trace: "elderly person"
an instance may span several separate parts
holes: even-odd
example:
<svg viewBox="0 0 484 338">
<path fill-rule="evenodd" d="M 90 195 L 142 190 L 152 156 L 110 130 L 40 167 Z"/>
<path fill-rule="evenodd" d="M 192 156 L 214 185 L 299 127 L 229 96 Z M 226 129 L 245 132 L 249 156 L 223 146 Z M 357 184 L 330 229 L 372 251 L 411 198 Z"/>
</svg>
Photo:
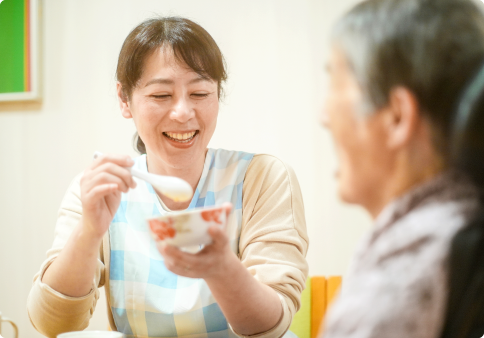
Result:
<svg viewBox="0 0 484 338">
<path fill-rule="evenodd" d="M 430 338 L 439 337 L 443 331 L 450 287 L 449 274 L 457 271 L 457 266 L 448 264 L 454 237 L 473 223 L 482 202 L 479 196 L 479 175 L 484 157 L 483 118 L 470 124 L 479 132 L 472 145 L 464 149 L 459 139 L 467 132 L 465 126 L 469 125 L 468 102 L 460 103 L 461 98 L 476 91 L 475 81 L 484 81 L 484 17 L 477 3 L 467 0 L 368 0 L 357 5 L 338 22 L 334 30 L 328 66 L 330 80 L 328 97 L 322 119 L 332 133 L 340 165 L 338 172 L 339 193 L 344 201 L 363 206 L 375 220 L 374 228 L 363 240 L 357 251 L 339 296 L 328 313 L 323 334 L 325 338 L 413 337 Z M 458 158 L 470 149 L 468 155 L 482 164 L 475 166 Z M 476 90 L 482 91 L 482 84 Z"/>
<path fill-rule="evenodd" d="M 308 268 L 305 260 L 308 244 L 301 193 L 292 169 L 273 156 L 206 148 L 216 128 L 222 84 L 226 78 L 223 57 L 212 37 L 200 26 L 187 19 L 173 17 L 147 20 L 135 28 L 127 37 L 120 52 L 117 69 L 117 90 L 122 116 L 134 121 L 137 131 L 137 148 L 142 155 L 133 160 L 127 156 L 107 154 L 97 159 L 72 182 L 61 205 L 54 243 L 34 280 L 28 303 L 29 316 L 37 330 L 48 337 L 53 337 L 62 332 L 85 329 L 98 301 L 100 287 L 105 286 L 111 329 L 122 332 L 128 337 L 234 337 L 238 336 L 281 337 L 287 332 L 293 316 L 300 306 L 300 295 L 304 287 Z M 178 210 L 217 205 L 231 202 L 226 233 L 217 227 L 209 229 L 214 242 L 195 253 L 188 253 L 171 246 L 157 247 L 149 234 L 146 218 Z M 125 167 L 134 166 L 141 171 L 179 177 L 190 183 L 195 193 L 193 199 L 187 202 L 176 202 L 154 191 L 151 185 L 133 178 Z"/>
</svg>

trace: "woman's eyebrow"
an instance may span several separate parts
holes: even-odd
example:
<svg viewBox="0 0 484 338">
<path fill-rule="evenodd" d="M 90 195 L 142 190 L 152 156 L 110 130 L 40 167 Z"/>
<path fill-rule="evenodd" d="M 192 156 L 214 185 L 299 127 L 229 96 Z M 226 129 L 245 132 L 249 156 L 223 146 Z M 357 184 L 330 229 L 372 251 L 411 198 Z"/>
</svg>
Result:
<svg viewBox="0 0 484 338">
<path fill-rule="evenodd" d="M 160 78 L 156 78 L 147 82 L 144 87 L 146 87 L 153 84 L 166 84 L 170 85 L 174 84 L 174 81 L 172 79 Z M 207 77 L 200 76 L 189 81 L 189 84 L 200 83 L 198 82 L 209 81 L 210 83 L 211 79 Z"/>
<path fill-rule="evenodd" d="M 198 77 L 193 79 L 189 81 L 189 84 L 192 84 L 201 82 L 206 81 L 211 81 L 211 79 L 207 77 L 201 76 Z"/>
<path fill-rule="evenodd" d="M 145 86 L 143 87 L 146 87 L 153 84 L 174 84 L 174 81 L 170 79 L 160 78 L 156 78 L 147 82 Z"/>
<path fill-rule="evenodd" d="M 157 84 L 173 84 L 176 82 L 170 79 L 157 78 L 149 81 L 145 84 L 145 87 L 149 87 L 148 86 L 156 83 Z"/>
</svg>

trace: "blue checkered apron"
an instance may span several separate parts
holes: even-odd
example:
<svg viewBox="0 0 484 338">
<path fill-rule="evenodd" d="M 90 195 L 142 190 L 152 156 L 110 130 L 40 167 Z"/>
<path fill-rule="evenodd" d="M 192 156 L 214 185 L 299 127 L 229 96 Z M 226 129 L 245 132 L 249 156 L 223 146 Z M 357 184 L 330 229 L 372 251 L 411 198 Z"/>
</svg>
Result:
<svg viewBox="0 0 484 338">
<path fill-rule="evenodd" d="M 146 218 L 167 213 L 162 207 L 152 186 L 137 179 L 137 187 L 122 195 L 122 201 L 109 229 L 111 250 L 110 273 L 110 305 L 117 329 L 128 337 L 173 337 L 208 338 L 237 337 L 229 328 L 226 320 L 204 280 L 187 278 L 176 275 L 167 270 L 150 234 Z M 208 149 L 202 175 L 189 208 L 219 205 L 225 202 L 231 202 L 234 207 L 229 217 L 227 230 L 233 252 L 237 254 L 242 220 L 242 188 L 246 171 L 254 154 L 233 151 Z M 147 172 L 146 155 L 135 158 L 135 168 Z"/>
</svg>

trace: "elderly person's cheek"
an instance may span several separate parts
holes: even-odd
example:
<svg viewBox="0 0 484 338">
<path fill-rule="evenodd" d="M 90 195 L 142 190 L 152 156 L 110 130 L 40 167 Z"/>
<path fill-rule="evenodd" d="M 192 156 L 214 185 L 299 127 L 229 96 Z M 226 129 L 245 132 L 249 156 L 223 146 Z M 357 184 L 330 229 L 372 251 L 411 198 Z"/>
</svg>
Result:
<svg viewBox="0 0 484 338">
<path fill-rule="evenodd" d="M 331 131 L 336 150 L 338 165 L 336 175 L 338 180 L 339 192 L 340 197 L 345 201 L 350 203 L 354 202 L 356 192 L 360 173 L 359 163 L 361 159 L 362 146 L 363 140 L 359 137 L 361 134 L 361 122 L 356 112 L 358 107 L 357 98 L 353 93 L 347 92 L 332 103 L 335 105 L 331 108 L 329 116 Z"/>
<path fill-rule="evenodd" d="M 328 95 L 325 102 L 324 106 L 321 111 L 319 116 L 320 122 L 323 127 L 327 128 L 330 133 L 335 151 L 335 154 L 337 158 L 337 163 L 334 169 L 334 174 L 336 179 L 340 180 L 341 168 L 342 164 L 342 160 L 345 156 L 343 154 L 344 148 L 341 143 L 344 135 L 344 130 L 343 125 L 341 120 L 342 116 L 337 112 L 342 110 L 340 110 L 341 106 L 338 102 L 338 99 L 333 95 Z"/>
<path fill-rule="evenodd" d="M 328 112 L 326 107 L 323 107 L 320 112 L 319 117 L 319 122 L 321 126 L 325 128 L 329 128 L 330 127 L 329 122 L 329 117 Z"/>
<path fill-rule="evenodd" d="M 340 197 L 347 202 L 353 201 L 351 197 L 355 173 L 355 153 L 353 145 L 354 144 L 353 139 L 356 131 L 350 127 L 350 123 L 346 121 L 347 117 L 340 116 L 340 117 L 337 121 L 337 127 L 333 135 L 336 145 L 338 160 L 338 168 L 336 174 L 338 180 Z"/>
<path fill-rule="evenodd" d="M 341 98 L 341 93 L 334 86 L 330 86 L 328 92 L 324 95 L 323 102 L 323 107 L 320 113 L 319 118 L 320 124 L 324 127 L 329 129 L 332 134 L 333 132 L 333 123 L 338 112 L 341 111 L 342 105 L 344 102 Z"/>
</svg>

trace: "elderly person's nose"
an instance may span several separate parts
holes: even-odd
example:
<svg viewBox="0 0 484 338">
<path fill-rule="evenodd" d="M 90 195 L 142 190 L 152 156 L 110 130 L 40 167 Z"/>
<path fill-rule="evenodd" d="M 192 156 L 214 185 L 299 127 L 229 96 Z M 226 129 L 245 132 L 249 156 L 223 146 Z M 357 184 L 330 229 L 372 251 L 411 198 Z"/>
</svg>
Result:
<svg viewBox="0 0 484 338">
<path fill-rule="evenodd" d="M 180 97 L 175 103 L 175 104 L 170 115 L 170 118 L 177 121 L 181 123 L 184 123 L 188 121 L 193 117 L 194 113 L 193 108 L 192 110 L 189 104 L 189 103 L 185 97 Z"/>
<path fill-rule="evenodd" d="M 319 121 L 321 126 L 325 128 L 329 128 L 329 116 L 328 111 L 326 107 L 325 107 L 321 109 L 319 116 Z"/>
</svg>

